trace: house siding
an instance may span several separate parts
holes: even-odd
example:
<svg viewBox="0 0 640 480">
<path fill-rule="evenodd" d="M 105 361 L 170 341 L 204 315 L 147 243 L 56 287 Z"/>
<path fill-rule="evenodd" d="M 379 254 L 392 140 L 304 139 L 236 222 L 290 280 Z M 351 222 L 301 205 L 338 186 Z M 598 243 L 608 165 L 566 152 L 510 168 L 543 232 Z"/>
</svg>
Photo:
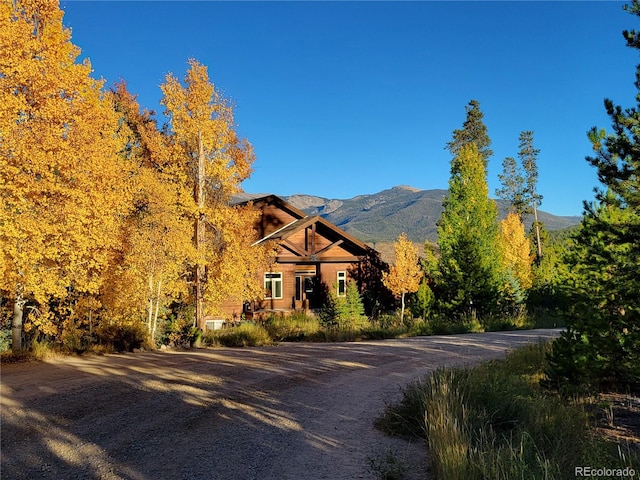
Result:
<svg viewBox="0 0 640 480">
<path fill-rule="evenodd" d="M 279 252 L 274 259 L 275 263 L 269 270 L 257 273 L 263 283 L 265 273 L 282 272 L 282 298 L 260 298 L 246 303 L 236 299 L 227 299 L 219 308 L 225 318 L 238 320 L 244 315 L 248 318 L 262 318 L 274 312 L 290 312 L 298 310 L 315 309 L 323 306 L 329 293 L 336 291 L 337 273 L 341 271 L 347 272 L 346 281 L 353 279 L 351 273 L 358 271 L 361 259 L 371 251 L 368 247 L 320 217 L 307 217 L 304 213 L 275 196 L 269 196 L 257 200 L 253 203 L 255 208 L 260 209 L 262 213 L 255 222 L 254 227 L 262 239 L 276 240 L 279 244 Z M 296 290 L 297 282 L 300 287 L 298 296 Z"/>
</svg>

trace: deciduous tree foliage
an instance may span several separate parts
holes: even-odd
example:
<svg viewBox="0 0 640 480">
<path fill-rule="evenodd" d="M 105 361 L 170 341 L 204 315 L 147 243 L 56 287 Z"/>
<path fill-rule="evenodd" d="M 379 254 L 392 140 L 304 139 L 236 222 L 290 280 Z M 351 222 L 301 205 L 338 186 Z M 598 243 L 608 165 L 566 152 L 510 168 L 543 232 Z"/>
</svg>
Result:
<svg viewBox="0 0 640 480">
<path fill-rule="evenodd" d="M 155 339 L 159 313 L 166 303 L 188 298 L 187 277 L 189 265 L 195 261 L 195 249 L 193 245 L 193 222 L 189 207 L 192 203 L 192 185 L 187 184 L 171 162 L 171 153 L 168 137 L 159 130 L 149 111 L 141 112 L 135 97 L 128 92 L 124 83 L 119 83 L 112 92 L 116 109 L 122 117 L 118 134 L 125 138 L 125 149 L 120 153 L 136 166 L 131 175 L 133 202 L 130 215 L 125 219 L 120 246 L 120 258 L 112 265 L 110 282 L 121 287 L 103 292 L 103 303 L 109 311 L 109 318 L 139 319 L 146 311 L 147 329 L 151 338 Z"/>
<path fill-rule="evenodd" d="M 44 306 L 51 297 L 62 298 L 70 291 L 97 292 L 101 284 L 101 274 L 116 243 L 120 217 L 126 210 L 128 192 L 125 181 L 127 168 L 116 153 L 121 149 L 116 132 L 118 118 L 111 103 L 103 96 L 102 83 L 91 78 L 91 66 L 88 61 L 76 63 L 80 50 L 70 42 L 70 31 L 62 26 L 63 14 L 55 0 L 16 0 L 0 3 L 0 255 L 0 289 L 14 301 L 13 349 L 20 350 L 24 304 L 31 301 L 35 306 Z M 32 316 L 33 323 L 42 322 L 44 317 Z M 40 325 L 44 332 L 52 333 L 46 323 Z"/>
<path fill-rule="evenodd" d="M 461 147 L 458 155 L 452 161 L 448 195 L 444 201 L 444 211 L 438 223 L 438 243 L 440 248 L 438 293 L 441 306 L 446 312 L 460 316 L 466 315 L 474 311 L 482 315 L 495 310 L 497 306 L 502 274 L 498 237 L 497 208 L 495 202 L 488 197 L 488 188 L 483 160 L 474 142 Z"/>
<path fill-rule="evenodd" d="M 508 271 L 517 279 L 519 287 L 526 290 L 532 287 L 532 259 L 530 249 L 530 243 L 525 233 L 525 229 L 519 215 L 514 212 L 510 212 L 505 219 L 501 221 L 500 236 L 500 242 L 502 253 L 503 267 Z"/>
<path fill-rule="evenodd" d="M 420 286 L 420 282 L 423 277 L 423 273 L 420 267 L 416 249 L 412 242 L 408 239 L 405 233 L 402 233 L 394 244 L 395 252 L 395 261 L 394 265 L 390 267 L 389 272 L 383 272 L 383 283 L 393 294 L 401 297 L 401 319 L 403 319 L 405 307 L 405 294 L 416 292 Z"/>
<path fill-rule="evenodd" d="M 640 303 L 637 298 L 640 287 L 640 183 L 638 172 L 640 163 L 640 64 L 636 69 L 636 86 L 639 91 L 635 107 L 624 109 L 605 99 L 605 108 L 612 121 L 612 133 L 608 134 L 594 127 L 589 134 L 596 155 L 586 160 L 597 168 L 598 178 L 607 188 L 597 193 L 595 203 L 585 203 L 585 215 L 580 229 L 575 238 L 575 245 L 569 256 L 571 297 L 574 306 L 567 330 L 554 344 L 549 378 L 555 385 L 589 385 L 597 387 L 627 388 L 631 385 L 640 388 Z M 622 32 L 629 46 L 640 50 L 640 33 L 634 30 Z M 636 0 L 626 7 L 634 16 L 640 16 L 640 3 Z"/>
<path fill-rule="evenodd" d="M 191 59 L 183 84 L 170 73 L 161 88 L 164 95 L 162 102 L 170 119 L 170 133 L 173 150 L 172 160 L 194 189 L 192 218 L 196 229 L 194 234 L 197 257 L 195 264 L 195 276 L 196 322 L 201 328 L 204 324 L 204 300 L 220 301 L 222 293 L 242 296 L 258 291 L 259 287 L 247 274 L 253 263 L 267 257 L 257 252 L 262 247 L 251 247 L 252 237 L 246 233 L 247 225 L 239 222 L 240 215 L 246 222 L 252 214 L 250 207 L 230 207 L 231 196 L 241 191 L 240 183 L 249 176 L 254 158 L 253 149 L 247 141 L 239 139 L 234 129 L 233 108 L 219 93 L 209 79 L 206 67 Z"/>
</svg>

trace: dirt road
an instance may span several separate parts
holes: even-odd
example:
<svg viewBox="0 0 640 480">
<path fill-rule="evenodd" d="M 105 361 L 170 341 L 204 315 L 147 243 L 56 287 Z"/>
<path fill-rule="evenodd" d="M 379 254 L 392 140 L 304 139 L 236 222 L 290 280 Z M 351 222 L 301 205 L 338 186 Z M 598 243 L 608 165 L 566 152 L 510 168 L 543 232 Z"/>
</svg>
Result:
<svg viewBox="0 0 640 480">
<path fill-rule="evenodd" d="M 506 350 L 559 334 L 551 329 L 471 335 L 422 337 L 399 340 L 335 344 L 282 344 L 274 347 L 245 349 L 211 349 L 98 356 L 56 358 L 42 363 L 2 365 L 1 386 L 1 477 L 6 480 L 31 479 L 212 479 L 221 480 L 278 479 L 375 479 L 368 460 L 392 453 L 409 468 L 408 478 L 427 478 L 427 462 L 424 444 L 385 437 L 371 425 L 389 400 L 399 397 L 400 387 L 440 365 L 470 363 L 503 356 Z"/>
</svg>

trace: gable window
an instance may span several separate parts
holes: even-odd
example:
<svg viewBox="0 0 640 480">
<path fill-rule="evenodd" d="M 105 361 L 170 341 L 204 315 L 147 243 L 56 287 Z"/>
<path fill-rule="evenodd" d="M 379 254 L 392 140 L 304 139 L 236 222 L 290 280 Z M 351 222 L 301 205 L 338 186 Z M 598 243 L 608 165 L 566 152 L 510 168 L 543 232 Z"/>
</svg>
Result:
<svg viewBox="0 0 640 480">
<path fill-rule="evenodd" d="M 337 274 L 337 294 L 339 297 L 347 295 L 346 294 L 346 272 L 344 271 L 338 271 Z"/>
<path fill-rule="evenodd" d="M 264 274 L 264 281 L 265 299 L 283 299 L 282 290 L 282 272 L 269 272 Z"/>
</svg>

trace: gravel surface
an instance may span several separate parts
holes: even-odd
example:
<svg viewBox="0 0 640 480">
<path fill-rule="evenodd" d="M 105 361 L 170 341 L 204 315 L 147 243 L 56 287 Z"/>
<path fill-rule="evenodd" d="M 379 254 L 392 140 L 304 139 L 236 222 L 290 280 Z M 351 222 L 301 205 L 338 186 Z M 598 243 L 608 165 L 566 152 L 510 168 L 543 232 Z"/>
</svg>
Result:
<svg viewBox="0 0 640 480">
<path fill-rule="evenodd" d="M 503 356 L 507 350 L 559 334 L 555 329 L 466 335 L 422 337 L 394 340 L 333 344 L 284 343 L 274 347 L 242 349 L 207 349 L 98 356 L 56 357 L 41 363 L 6 364 L 1 369 L 1 479 L 124 479 L 139 480 L 174 479 L 259 480 L 310 479 L 373 479 L 381 477 L 370 465 L 371 459 L 383 459 L 389 454 L 405 465 L 408 479 L 428 479 L 426 446 L 422 443 L 387 437 L 373 428 L 373 420 L 382 413 L 385 403 L 399 398 L 401 387 L 439 366 L 470 363 Z"/>
</svg>

